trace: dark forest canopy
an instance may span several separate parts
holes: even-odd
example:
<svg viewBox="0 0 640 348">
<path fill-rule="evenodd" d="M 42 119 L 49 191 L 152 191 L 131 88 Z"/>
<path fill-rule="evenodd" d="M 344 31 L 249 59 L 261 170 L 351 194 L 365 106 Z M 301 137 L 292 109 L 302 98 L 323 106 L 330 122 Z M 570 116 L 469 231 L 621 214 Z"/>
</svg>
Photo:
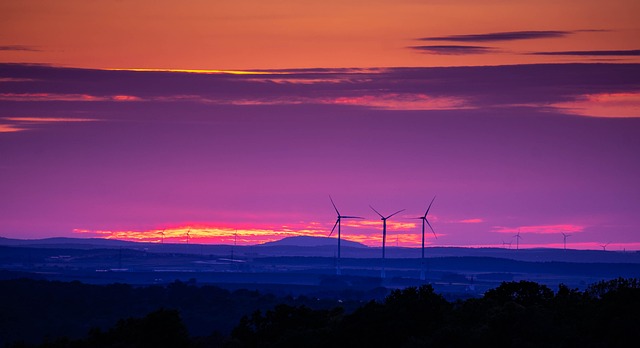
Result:
<svg viewBox="0 0 640 348">
<path fill-rule="evenodd" d="M 640 280 L 620 278 L 593 284 L 583 292 L 561 285 L 555 292 L 546 286 L 531 281 L 507 282 L 485 293 L 483 297 L 450 302 L 427 285 L 394 290 L 382 300 L 367 302 L 351 308 L 314 303 L 316 299 L 278 298 L 249 291 L 231 292 L 209 286 L 203 287 L 177 282 L 165 287 L 136 288 L 120 284 L 105 286 L 26 280 L 2 281 L 0 285 L 2 292 L 1 335 L 8 334 L 24 315 L 32 325 L 22 328 L 26 333 L 44 323 L 61 325 L 59 335 L 64 336 L 63 322 L 89 320 L 108 315 L 109 311 L 96 304 L 102 302 L 111 306 L 113 297 L 123 306 L 137 305 L 143 311 L 156 305 L 164 305 L 136 318 L 121 319 L 107 328 L 89 327 L 82 338 L 58 338 L 51 336 L 40 347 L 176 347 L 349 347 L 360 346 L 427 347 L 462 347 L 477 346 L 510 347 L 604 347 L 621 346 L 636 339 L 640 308 Z M 195 334 L 189 329 L 191 319 L 196 319 L 210 325 L 210 333 L 216 327 L 214 318 L 230 320 L 240 312 L 256 305 L 260 308 L 229 324 L 235 326 L 229 335 L 218 332 L 207 335 Z M 193 303 L 200 311 L 193 314 L 189 302 Z M 43 306 L 53 308 L 54 312 L 43 310 Z M 16 343 L 13 347 L 28 346 Z"/>
</svg>

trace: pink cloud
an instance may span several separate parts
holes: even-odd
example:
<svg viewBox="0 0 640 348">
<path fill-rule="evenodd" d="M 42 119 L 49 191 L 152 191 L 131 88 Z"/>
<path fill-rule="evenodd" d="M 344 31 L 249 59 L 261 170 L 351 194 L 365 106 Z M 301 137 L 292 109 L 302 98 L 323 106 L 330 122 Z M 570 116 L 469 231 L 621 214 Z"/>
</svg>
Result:
<svg viewBox="0 0 640 348">
<path fill-rule="evenodd" d="M 472 218 L 470 219 L 466 219 L 458 221 L 459 223 L 468 224 L 475 224 L 484 222 L 484 220 L 480 218 Z"/>
<path fill-rule="evenodd" d="M 365 228 L 369 229 L 373 228 L 382 230 L 382 221 L 358 220 L 349 220 L 342 223 L 343 226 L 347 226 L 355 228 Z M 392 222 L 390 218 L 387 222 L 387 231 L 397 231 L 411 229 L 416 228 L 417 224 L 416 223 L 412 223 L 393 221 Z"/>
<path fill-rule="evenodd" d="M 5 133 L 18 132 L 22 131 L 27 130 L 26 128 L 22 128 L 15 125 L 9 124 L 0 124 L 0 133 Z"/>
<path fill-rule="evenodd" d="M 471 108 L 465 100 L 461 98 L 447 97 L 435 97 L 424 94 L 416 93 L 407 93 L 403 94 L 395 93 L 388 93 L 377 95 L 368 95 L 348 97 L 340 97 L 323 101 L 323 103 L 331 104 L 346 105 L 363 106 L 391 110 L 440 110 L 467 109 Z"/>
<path fill-rule="evenodd" d="M 388 94 L 355 96 L 347 97 L 285 97 L 251 98 L 220 99 L 210 98 L 198 95 L 183 95 L 165 96 L 152 98 L 152 100 L 166 102 L 183 101 L 196 102 L 208 104 L 221 105 L 227 104 L 248 106 L 253 105 L 289 105 L 312 104 L 339 105 L 347 105 L 368 107 L 387 110 L 441 110 L 470 109 L 472 108 L 467 101 L 461 98 L 447 97 L 435 97 L 424 94 L 406 93 L 386 93 Z"/>
<path fill-rule="evenodd" d="M 582 232 L 586 227 L 581 225 L 565 224 L 558 224 L 556 225 L 541 225 L 525 226 L 513 227 L 495 226 L 492 228 L 492 232 L 503 233 L 517 233 L 548 234 L 557 234 L 571 232 L 575 233 Z"/>
<path fill-rule="evenodd" d="M 98 119 L 78 118 L 68 118 L 46 117 L 4 117 L 3 119 L 11 121 L 20 122 L 43 123 L 67 122 L 85 122 L 98 121 Z"/>
<path fill-rule="evenodd" d="M 140 97 L 122 95 L 104 96 L 97 96 L 86 94 L 71 94 L 49 93 L 0 93 L 0 100 L 11 101 L 29 102 L 48 101 L 71 101 L 69 102 L 78 101 L 140 101 Z"/>
</svg>

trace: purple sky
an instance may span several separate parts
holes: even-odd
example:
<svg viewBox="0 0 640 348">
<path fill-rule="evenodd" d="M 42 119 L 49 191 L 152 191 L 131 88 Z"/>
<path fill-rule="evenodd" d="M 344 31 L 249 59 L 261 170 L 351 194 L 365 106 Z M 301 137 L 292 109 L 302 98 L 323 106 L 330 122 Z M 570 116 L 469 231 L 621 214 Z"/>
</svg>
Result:
<svg viewBox="0 0 640 348">
<path fill-rule="evenodd" d="M 158 241 L 160 229 L 168 228 L 177 242 L 189 227 L 198 242 L 228 243 L 237 228 L 243 243 L 261 242 L 289 235 L 327 235 L 336 219 L 328 197 L 330 193 L 343 214 L 365 216 L 365 221 L 343 225 L 343 237 L 378 247 L 381 223 L 368 204 L 385 214 L 408 209 L 390 220 L 390 244 L 419 247 L 419 220 L 407 219 L 421 215 L 434 195 L 438 195 L 429 216 L 439 238 L 428 242 L 435 245 L 501 246 L 521 230 L 521 247 L 562 246 L 562 232 L 570 232 L 569 247 L 594 249 L 611 242 L 607 250 L 640 249 L 640 64 L 569 64 L 444 68 L 324 69 L 259 71 L 247 74 L 215 74 L 74 69 L 34 65 L 0 64 L 0 237 L 37 238 L 56 236 L 96 236 Z"/>
</svg>

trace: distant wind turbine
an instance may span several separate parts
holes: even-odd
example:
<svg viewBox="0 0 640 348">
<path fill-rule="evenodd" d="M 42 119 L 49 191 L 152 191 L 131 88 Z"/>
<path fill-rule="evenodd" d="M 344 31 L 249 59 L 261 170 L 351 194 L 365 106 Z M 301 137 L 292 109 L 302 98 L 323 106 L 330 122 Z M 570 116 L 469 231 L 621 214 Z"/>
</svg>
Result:
<svg viewBox="0 0 640 348">
<path fill-rule="evenodd" d="M 382 221 L 383 221 L 383 230 L 382 251 L 382 262 L 381 277 L 384 278 L 386 277 L 385 270 L 385 258 L 386 236 L 386 220 L 395 215 L 405 210 L 405 209 L 400 210 L 390 215 L 386 216 L 386 217 L 381 214 L 370 205 L 370 208 L 380 216 Z"/>
<path fill-rule="evenodd" d="M 165 233 L 166 228 L 164 229 L 160 232 L 161 236 L 161 244 L 163 244 L 165 235 L 164 231 Z"/>
<path fill-rule="evenodd" d="M 519 241 L 522 237 L 520 235 L 520 229 L 519 229 L 517 234 L 513 236 L 516 238 L 516 250 L 520 249 L 519 248 Z"/>
<path fill-rule="evenodd" d="M 572 235 L 568 234 L 565 234 L 567 233 L 562 232 L 563 238 L 564 249 L 566 252 L 566 239 Z"/>
<path fill-rule="evenodd" d="M 603 251 L 606 251 L 606 247 L 612 242 L 609 242 L 607 243 L 600 246 L 603 248 Z"/>
<path fill-rule="evenodd" d="M 505 242 L 503 239 L 502 242 L 503 248 L 507 245 L 508 245 L 508 249 L 511 249 L 512 242 Z"/>
<path fill-rule="evenodd" d="M 237 237 L 238 233 L 236 228 L 234 236 L 234 244 L 231 250 L 231 259 L 233 262 L 234 258 L 234 250 L 237 244 Z"/>
<path fill-rule="evenodd" d="M 363 219 L 362 217 L 352 216 L 341 215 L 330 195 L 329 197 L 331 202 L 335 210 L 337 215 L 337 219 L 329 235 L 329 237 L 332 235 L 337 225 L 338 229 L 338 257 L 336 265 L 336 274 L 339 275 L 341 274 L 340 262 L 341 260 L 341 219 Z"/>
<path fill-rule="evenodd" d="M 190 240 L 190 232 L 191 228 L 190 227 L 186 235 L 187 239 L 187 244 L 189 244 Z"/>
<path fill-rule="evenodd" d="M 427 209 L 424 215 L 420 217 L 416 217 L 415 219 L 421 219 L 422 221 L 422 238 L 421 261 L 421 270 L 420 279 L 423 280 L 425 279 L 424 255 L 425 247 L 425 222 L 430 228 L 435 238 L 437 239 L 437 236 L 434 231 L 427 218 L 427 216 L 434 201 L 436 197 L 434 196 Z"/>
</svg>

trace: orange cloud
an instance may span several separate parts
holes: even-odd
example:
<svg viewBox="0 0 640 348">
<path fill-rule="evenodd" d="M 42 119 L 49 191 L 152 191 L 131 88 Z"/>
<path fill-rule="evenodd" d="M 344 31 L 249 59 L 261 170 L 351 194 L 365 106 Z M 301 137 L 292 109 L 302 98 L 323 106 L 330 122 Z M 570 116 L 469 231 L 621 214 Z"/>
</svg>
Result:
<svg viewBox="0 0 640 348">
<path fill-rule="evenodd" d="M 314 236 L 325 237 L 329 235 L 332 224 L 316 222 L 303 222 L 292 225 L 269 226 L 257 224 L 252 226 L 218 223 L 201 223 L 193 222 L 160 227 L 136 230 L 120 229 L 102 229 L 98 230 L 77 228 L 72 231 L 75 233 L 86 234 L 102 238 L 158 243 L 187 243 L 187 232 L 189 232 L 189 242 L 205 244 L 233 244 L 237 234 L 237 243 L 241 245 L 248 245 L 259 244 L 293 236 Z M 359 242 L 371 246 L 376 247 L 381 245 L 381 221 L 346 221 L 341 224 L 349 229 L 348 233 L 343 235 L 343 239 Z M 387 221 L 388 238 L 387 242 L 391 244 L 395 243 L 397 235 L 399 245 L 407 247 L 417 247 L 420 243 L 419 233 L 415 232 L 407 232 L 415 229 L 417 225 L 413 223 Z"/>
<path fill-rule="evenodd" d="M 312 223 L 295 228 L 291 228 L 287 226 L 256 226 L 252 227 L 202 223 L 186 223 L 160 228 L 154 228 L 138 230 L 104 230 L 74 229 L 73 233 L 89 234 L 103 238 L 158 243 L 162 242 L 171 243 L 186 243 L 188 237 L 190 242 L 206 244 L 234 244 L 237 232 L 237 243 L 242 245 L 257 244 L 281 239 L 285 237 L 296 236 L 324 236 L 328 234 L 325 226 L 318 223 Z"/>
<path fill-rule="evenodd" d="M 202 69 L 175 69 L 143 68 L 108 68 L 100 70 L 115 71 L 124 71 L 147 72 L 174 72 L 183 73 L 206 74 L 219 74 L 242 75 L 265 75 L 284 74 L 288 74 L 288 72 L 257 71 L 235 70 Z"/>
<path fill-rule="evenodd" d="M 592 94 L 584 95 L 573 101 L 555 103 L 550 106 L 572 114 L 584 116 L 599 117 L 624 118 L 635 117 L 640 117 L 640 92 L 630 92 L 628 93 L 612 93 Z"/>
</svg>

